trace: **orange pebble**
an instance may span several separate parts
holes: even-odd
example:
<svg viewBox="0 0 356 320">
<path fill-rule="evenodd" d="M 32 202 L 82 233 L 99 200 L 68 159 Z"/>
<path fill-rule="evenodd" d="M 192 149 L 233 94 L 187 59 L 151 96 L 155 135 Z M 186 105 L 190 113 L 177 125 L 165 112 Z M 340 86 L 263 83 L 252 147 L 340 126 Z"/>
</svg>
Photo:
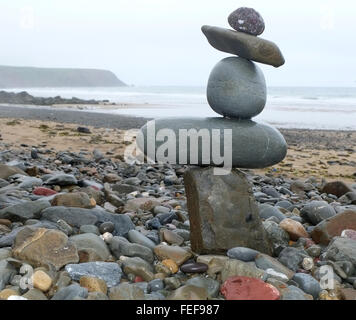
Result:
<svg viewBox="0 0 356 320">
<path fill-rule="evenodd" d="M 162 261 L 162 264 L 169 268 L 172 273 L 174 274 L 178 272 L 179 268 L 177 264 L 172 260 L 171 259 L 167 259 Z"/>
</svg>

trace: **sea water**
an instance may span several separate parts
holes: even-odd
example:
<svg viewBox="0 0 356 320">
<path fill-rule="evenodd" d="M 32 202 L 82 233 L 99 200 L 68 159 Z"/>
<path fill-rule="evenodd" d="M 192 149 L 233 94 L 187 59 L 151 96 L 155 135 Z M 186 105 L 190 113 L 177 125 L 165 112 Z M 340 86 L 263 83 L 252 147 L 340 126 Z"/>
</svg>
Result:
<svg viewBox="0 0 356 320">
<path fill-rule="evenodd" d="M 42 97 L 60 96 L 64 98 L 76 97 L 83 99 L 109 100 L 118 104 L 116 108 L 89 107 L 84 107 L 85 111 L 119 114 L 151 118 L 191 116 L 196 117 L 214 117 L 219 116 L 209 107 L 206 97 L 206 87 L 149 86 L 132 87 L 98 88 L 47 88 L 5 89 L 12 92 L 26 91 L 32 95 Z M 356 130 L 356 87 L 327 87 L 269 87 L 268 92 L 268 98 L 266 108 L 255 120 L 268 123 L 280 128 L 326 129 L 333 130 Z"/>
</svg>

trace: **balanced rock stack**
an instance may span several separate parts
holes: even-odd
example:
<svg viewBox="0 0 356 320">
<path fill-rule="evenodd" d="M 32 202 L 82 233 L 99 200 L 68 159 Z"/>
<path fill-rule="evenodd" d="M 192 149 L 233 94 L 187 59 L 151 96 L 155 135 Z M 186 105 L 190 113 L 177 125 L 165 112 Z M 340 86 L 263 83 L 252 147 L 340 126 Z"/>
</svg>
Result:
<svg viewBox="0 0 356 320">
<path fill-rule="evenodd" d="M 192 138 L 184 144 L 180 143 L 180 130 L 195 130 L 199 132 L 208 131 L 213 137 L 213 131 L 221 132 L 219 150 L 224 150 L 227 128 L 231 133 L 231 144 L 228 148 L 231 153 L 231 167 L 250 169 L 264 168 L 277 164 L 285 158 L 287 151 L 286 141 L 279 131 L 268 125 L 255 122 L 250 119 L 261 113 L 266 105 L 267 93 L 265 78 L 261 70 L 253 61 L 278 67 L 284 64 L 284 58 L 275 43 L 256 37 L 263 32 L 265 27 L 263 19 L 254 9 L 240 8 L 229 16 L 229 23 L 236 31 L 219 27 L 203 26 L 202 30 L 211 45 L 216 49 L 235 55 L 224 59 L 217 64 L 211 73 L 207 89 L 208 102 L 212 109 L 224 117 L 210 118 L 183 118 L 159 119 L 154 121 L 155 131 L 168 129 L 175 134 L 167 137 L 175 139 L 173 156 L 165 159 L 172 163 L 203 166 L 209 168 L 196 168 L 188 170 L 184 177 L 191 228 L 191 248 L 198 253 L 220 253 L 237 246 L 243 246 L 269 253 L 271 249 L 261 221 L 252 191 L 247 180 L 242 172 L 235 170 L 226 175 L 216 175 L 213 167 L 222 166 L 214 163 L 214 137 L 211 141 L 212 148 L 204 154 L 202 145 L 195 146 L 192 142 Z M 158 161 L 157 152 L 162 155 L 162 150 L 167 146 L 167 140 L 149 136 L 150 126 L 146 125 L 141 130 L 144 140 L 138 143 L 139 148 L 152 160 Z M 148 155 L 148 149 L 155 148 L 154 159 Z M 186 154 L 186 162 L 182 163 L 181 154 Z M 191 155 L 198 151 L 198 158 Z"/>
</svg>

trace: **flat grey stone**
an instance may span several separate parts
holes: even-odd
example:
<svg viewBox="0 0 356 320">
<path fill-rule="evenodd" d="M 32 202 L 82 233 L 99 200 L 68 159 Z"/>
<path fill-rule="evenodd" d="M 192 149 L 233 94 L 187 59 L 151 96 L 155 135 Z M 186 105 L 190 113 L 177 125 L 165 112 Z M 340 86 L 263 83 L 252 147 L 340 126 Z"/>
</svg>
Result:
<svg viewBox="0 0 356 320">
<path fill-rule="evenodd" d="M 73 284 L 69 286 L 61 289 L 57 292 L 55 294 L 52 298 L 51 300 L 74 300 L 78 297 L 85 298 L 83 299 L 87 298 L 88 294 L 88 290 L 87 289 L 82 287 L 77 284 Z"/>
<path fill-rule="evenodd" d="M 34 219 L 40 217 L 40 213 L 45 209 L 51 206 L 49 202 L 43 199 L 35 201 L 29 201 L 14 205 L 1 210 L 0 213 L 0 219 L 8 219 L 14 222 L 20 221 L 23 222 L 29 219 Z"/>
<path fill-rule="evenodd" d="M 223 163 L 215 163 L 213 156 L 212 151 L 216 152 L 216 146 L 210 148 L 210 152 L 203 156 L 202 147 L 201 143 L 197 146 L 188 139 L 184 138 L 180 139 L 180 130 L 196 130 L 207 129 L 210 134 L 210 139 L 209 144 L 212 143 L 213 130 L 220 130 L 220 154 L 224 155 L 224 130 L 232 130 L 232 145 L 228 144 L 232 154 L 232 168 L 242 168 L 253 169 L 269 167 L 278 163 L 284 159 L 287 153 L 287 145 L 285 140 L 279 131 L 268 125 L 260 124 L 250 120 L 234 120 L 223 118 L 167 118 L 165 119 L 159 119 L 144 126 L 141 130 L 144 139 L 138 139 L 138 147 L 147 155 L 148 150 L 147 145 L 147 138 L 149 141 L 149 148 L 153 149 L 155 158 L 157 158 L 157 150 L 165 147 L 167 142 L 162 142 L 157 140 L 151 141 L 161 129 L 171 129 L 175 134 L 175 138 L 171 137 L 172 147 L 170 153 L 176 152 L 175 156 L 169 162 L 172 164 L 185 164 L 202 166 L 206 165 L 223 166 Z M 186 151 L 187 157 L 180 162 L 180 144 L 182 148 L 181 152 Z M 151 128 L 148 132 L 148 126 L 155 123 L 155 132 L 151 133 Z M 191 158 L 191 154 L 197 154 L 197 161 L 193 158 Z M 167 161 L 167 159 L 151 159 L 154 160 Z M 189 140 L 187 146 L 182 145 Z"/>
<path fill-rule="evenodd" d="M 152 250 L 156 247 L 156 245 L 155 243 L 140 232 L 136 230 L 130 230 L 128 233 L 128 238 L 130 242 L 139 244 L 144 246 Z"/>
<path fill-rule="evenodd" d="M 254 261 L 257 256 L 260 253 L 257 251 L 249 248 L 241 247 L 237 247 L 229 250 L 228 249 L 227 255 L 229 258 L 234 259 L 235 259 L 246 262 Z"/>
<path fill-rule="evenodd" d="M 319 282 L 310 275 L 302 273 L 298 273 L 294 275 L 293 279 L 299 286 L 303 291 L 313 296 L 315 298 L 313 299 L 318 299 L 321 289 Z"/>
<path fill-rule="evenodd" d="M 209 42 L 215 49 L 242 57 L 246 59 L 278 67 L 282 66 L 286 62 L 280 50 L 277 45 L 270 41 L 254 36 L 245 33 L 223 28 L 206 25 L 202 27 L 202 31 L 207 38 Z"/>
<path fill-rule="evenodd" d="M 99 278 L 105 281 L 108 287 L 113 287 L 119 284 L 122 276 L 122 271 L 120 267 L 117 263 L 105 262 L 90 262 L 86 263 L 74 264 L 69 264 L 65 267 L 65 271 L 67 271 L 72 279 L 78 282 L 82 276 L 87 276 Z"/>
</svg>

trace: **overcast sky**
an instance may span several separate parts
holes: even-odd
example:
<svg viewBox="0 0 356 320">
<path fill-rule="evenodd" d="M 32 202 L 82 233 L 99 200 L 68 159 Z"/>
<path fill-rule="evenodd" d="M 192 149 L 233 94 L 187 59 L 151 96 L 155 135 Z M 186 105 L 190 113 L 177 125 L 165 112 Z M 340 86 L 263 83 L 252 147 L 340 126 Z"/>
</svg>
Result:
<svg viewBox="0 0 356 320">
<path fill-rule="evenodd" d="M 205 85 L 211 70 L 218 61 L 229 55 L 212 49 L 200 29 L 204 24 L 228 27 L 227 17 L 234 10 L 242 6 L 254 7 L 265 19 L 266 29 L 262 37 L 275 42 L 281 48 L 287 63 L 282 67 L 277 69 L 259 64 L 263 68 L 269 85 L 274 86 L 284 85 L 311 86 L 356 86 L 356 2 L 352 0 L 302 0 L 296 1 L 276 0 L 224 1 L 208 0 L 0 0 L 0 64 L 26 66 L 100 68 L 112 70 L 120 79 L 129 84 L 142 85 Z"/>
</svg>

